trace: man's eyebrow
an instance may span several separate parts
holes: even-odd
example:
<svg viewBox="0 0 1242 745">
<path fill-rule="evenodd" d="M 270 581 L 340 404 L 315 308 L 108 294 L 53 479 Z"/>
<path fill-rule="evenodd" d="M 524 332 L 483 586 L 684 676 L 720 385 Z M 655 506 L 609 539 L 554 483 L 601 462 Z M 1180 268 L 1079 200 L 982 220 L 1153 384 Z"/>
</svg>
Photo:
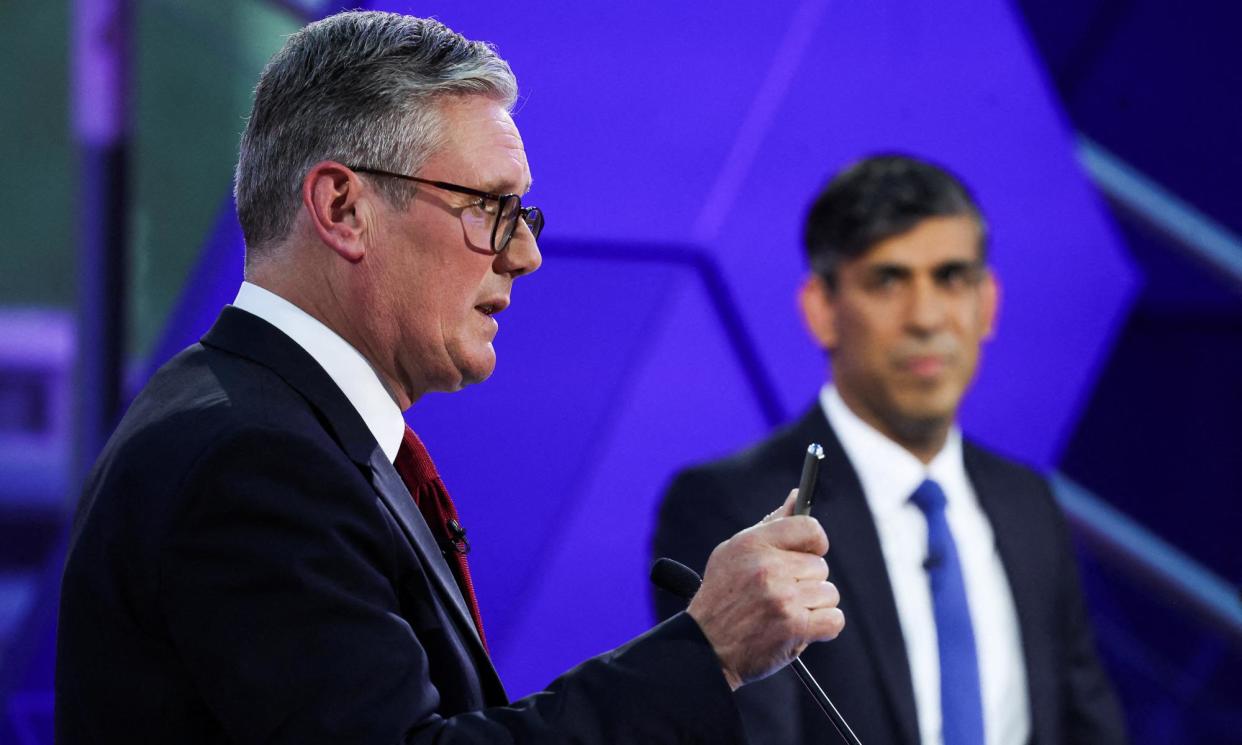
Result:
<svg viewBox="0 0 1242 745">
<path fill-rule="evenodd" d="M 867 266 L 864 271 L 869 274 L 877 275 L 882 274 L 903 276 L 907 276 L 913 273 L 913 270 L 908 266 L 902 264 L 882 262 L 878 262 Z"/>
<path fill-rule="evenodd" d="M 932 267 L 932 273 L 938 275 L 954 271 L 977 271 L 984 268 L 985 262 L 981 259 L 956 259 L 943 262 Z"/>
</svg>

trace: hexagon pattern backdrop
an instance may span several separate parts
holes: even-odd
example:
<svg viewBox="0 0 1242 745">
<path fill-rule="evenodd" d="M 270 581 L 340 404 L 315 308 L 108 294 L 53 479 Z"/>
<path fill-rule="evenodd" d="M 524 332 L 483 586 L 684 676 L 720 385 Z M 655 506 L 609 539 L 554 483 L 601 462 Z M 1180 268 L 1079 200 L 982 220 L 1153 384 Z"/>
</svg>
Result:
<svg viewBox="0 0 1242 745">
<path fill-rule="evenodd" d="M 1013 8 L 998 0 L 958 0 L 930 5 L 912 0 L 671 3 L 644 0 L 626 3 L 545 2 L 522 8 L 459 2 L 373 2 L 368 7 L 434 16 L 469 37 L 493 41 L 516 72 L 523 92 L 516 114 L 536 179 L 530 200 L 547 210 L 543 270 L 516 283 L 512 307 L 499 317 L 498 370 L 490 381 L 458 394 L 429 396 L 407 414 L 434 456 L 470 532 L 472 568 L 496 664 L 514 697 L 537 690 L 577 662 L 622 643 L 652 624 L 646 573 L 652 522 L 660 493 L 674 469 L 742 447 L 812 403 L 827 365 L 803 332 L 793 297 L 804 272 L 799 239 L 804 209 L 831 173 L 866 152 L 897 150 L 932 158 L 960 173 L 976 192 L 989 219 L 992 257 L 1003 288 L 1000 324 L 962 416 L 967 434 L 1043 469 L 1053 466 L 1139 281 L 1100 200 L 1075 162 L 1069 130 Z M 227 209 L 172 322 L 161 355 L 197 337 L 240 282 L 240 242 Z"/>
</svg>

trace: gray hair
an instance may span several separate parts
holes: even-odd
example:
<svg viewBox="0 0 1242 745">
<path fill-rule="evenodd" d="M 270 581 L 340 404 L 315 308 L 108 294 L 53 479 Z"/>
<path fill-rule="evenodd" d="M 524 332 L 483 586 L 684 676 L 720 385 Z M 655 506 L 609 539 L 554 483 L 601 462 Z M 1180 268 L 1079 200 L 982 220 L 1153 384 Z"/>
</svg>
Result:
<svg viewBox="0 0 1242 745">
<path fill-rule="evenodd" d="M 330 16 L 293 34 L 266 66 L 256 87 L 254 105 L 242 138 L 234 185 L 238 217 L 247 246 L 247 264 L 269 245 L 287 237 L 295 216 L 305 173 L 323 159 L 414 174 L 443 140 L 438 99 L 446 95 L 482 95 L 492 97 L 511 109 L 518 92 L 512 70 L 489 43 L 468 40 L 437 21 L 390 13 L 350 11 Z M 381 179 L 376 186 L 396 206 L 404 206 L 413 195 L 413 185 L 397 179 Z"/>
</svg>

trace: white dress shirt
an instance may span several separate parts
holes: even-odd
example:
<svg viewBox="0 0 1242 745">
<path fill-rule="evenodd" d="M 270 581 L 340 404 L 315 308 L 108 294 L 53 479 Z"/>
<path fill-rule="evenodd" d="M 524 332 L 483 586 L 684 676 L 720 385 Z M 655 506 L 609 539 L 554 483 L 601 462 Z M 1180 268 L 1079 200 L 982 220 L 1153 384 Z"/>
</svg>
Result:
<svg viewBox="0 0 1242 745">
<path fill-rule="evenodd" d="M 243 282 L 232 305 L 270 323 L 289 337 L 309 354 L 327 373 L 357 411 L 389 460 L 394 462 L 404 434 L 405 423 L 400 408 L 368 361 L 352 346 L 324 324 L 284 298 L 249 282 Z"/>
<path fill-rule="evenodd" d="M 852 413 L 832 384 L 821 390 L 820 404 L 859 478 L 877 529 L 910 665 L 922 744 L 942 745 L 939 656 L 929 578 L 924 566 L 928 551 L 927 522 L 922 511 L 908 499 L 925 479 L 935 480 L 947 495 L 946 518 L 959 554 L 977 651 L 986 745 L 1024 745 L 1030 736 L 1030 716 L 1026 675 L 1016 611 L 1004 567 L 995 546 L 994 534 L 964 468 L 960 430 L 954 426 L 943 448 L 928 465 Z"/>
</svg>

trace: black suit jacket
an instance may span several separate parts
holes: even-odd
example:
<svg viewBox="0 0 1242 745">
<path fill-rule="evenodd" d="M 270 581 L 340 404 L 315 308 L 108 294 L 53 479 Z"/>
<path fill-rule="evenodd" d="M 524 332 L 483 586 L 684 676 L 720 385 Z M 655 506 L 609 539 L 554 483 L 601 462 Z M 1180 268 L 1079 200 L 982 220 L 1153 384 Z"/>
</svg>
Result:
<svg viewBox="0 0 1242 745">
<path fill-rule="evenodd" d="M 847 626 L 835 641 L 811 645 L 802 657 L 865 745 L 917 745 L 919 738 L 913 687 L 899 621 L 877 532 L 857 476 L 817 402 L 801 419 L 739 455 L 677 474 L 662 503 L 653 548 L 656 556 L 669 556 L 701 571 L 715 544 L 770 512 L 797 482 L 808 443 L 820 442 L 825 450 L 812 513 L 821 521 L 830 539 L 828 558 L 832 579 L 839 589 Z M 1122 721 L 1112 691 L 1099 665 L 1084 610 L 1076 565 L 1064 520 L 1043 478 L 968 442 L 964 444 L 965 468 L 994 532 L 1016 605 L 1027 673 L 1034 742 L 1040 745 L 1107 745 L 1124 742 Z M 738 698 L 752 743 L 837 743 L 836 735 L 790 671 L 738 691 Z M 676 599 L 660 591 L 655 600 L 660 617 L 669 617 L 682 607 Z"/>
<path fill-rule="evenodd" d="M 742 729 L 715 656 L 694 621 L 683 614 L 619 649 L 583 664 L 534 696 L 509 705 L 449 569 L 403 483 L 348 400 L 308 354 L 277 329 L 240 309 L 226 308 L 210 333 L 159 371 L 126 414 L 90 477 L 75 524 L 62 587 L 55 689 L 58 743 L 334 743 L 735 742 Z"/>
</svg>

